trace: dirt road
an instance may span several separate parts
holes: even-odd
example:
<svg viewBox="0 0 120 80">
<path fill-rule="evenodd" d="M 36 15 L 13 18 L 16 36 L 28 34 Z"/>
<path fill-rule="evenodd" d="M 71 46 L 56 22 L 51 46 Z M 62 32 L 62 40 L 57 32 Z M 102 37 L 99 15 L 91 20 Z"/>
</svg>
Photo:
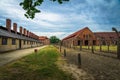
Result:
<svg viewBox="0 0 120 80">
<path fill-rule="evenodd" d="M 26 49 L 19 50 L 8 52 L 1 54 L 0 55 L 0 66 L 4 65 L 10 62 L 25 56 L 32 53 L 34 50 L 35 49 L 40 49 L 45 47 L 47 46 L 40 46 L 42 47 L 38 47 Z"/>
</svg>

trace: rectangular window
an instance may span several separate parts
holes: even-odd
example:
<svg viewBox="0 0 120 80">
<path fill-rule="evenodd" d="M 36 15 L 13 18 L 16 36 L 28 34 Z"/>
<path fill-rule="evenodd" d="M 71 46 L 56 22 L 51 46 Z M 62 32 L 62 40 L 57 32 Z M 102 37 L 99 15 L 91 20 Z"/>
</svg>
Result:
<svg viewBox="0 0 120 80">
<path fill-rule="evenodd" d="M 29 44 L 29 41 L 27 41 L 27 44 Z"/>
<path fill-rule="evenodd" d="M 83 38 L 85 38 L 85 34 L 84 33 Z"/>
<path fill-rule="evenodd" d="M 90 36 L 86 35 L 86 39 L 89 39 L 89 37 Z"/>
<path fill-rule="evenodd" d="M 2 40 L 2 45 L 7 45 L 7 38 L 3 37 Z"/>
<path fill-rule="evenodd" d="M 33 44 L 33 42 L 30 43 Z"/>
<path fill-rule="evenodd" d="M 25 46 L 25 42 L 26 42 L 24 39 L 24 44 Z"/>
<path fill-rule="evenodd" d="M 12 41 L 12 45 L 15 45 L 16 43 L 16 39 L 13 38 Z"/>
</svg>

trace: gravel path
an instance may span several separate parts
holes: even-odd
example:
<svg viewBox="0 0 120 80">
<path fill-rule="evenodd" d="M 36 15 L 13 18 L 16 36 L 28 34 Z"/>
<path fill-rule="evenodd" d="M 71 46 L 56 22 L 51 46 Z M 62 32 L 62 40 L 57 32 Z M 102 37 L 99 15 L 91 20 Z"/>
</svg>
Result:
<svg viewBox="0 0 120 80">
<path fill-rule="evenodd" d="M 27 49 L 17 50 L 4 53 L 1 54 L 0 52 L 0 66 L 2 66 L 10 62 L 25 56 L 32 53 L 34 50 L 35 49 L 40 49 L 45 47 L 47 46 L 43 46 L 39 47 L 31 48 Z"/>
</svg>

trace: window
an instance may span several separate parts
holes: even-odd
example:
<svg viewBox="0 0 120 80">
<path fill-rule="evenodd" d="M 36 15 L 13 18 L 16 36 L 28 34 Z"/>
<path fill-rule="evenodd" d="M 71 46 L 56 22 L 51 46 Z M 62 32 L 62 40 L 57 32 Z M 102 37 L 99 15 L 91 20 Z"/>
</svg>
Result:
<svg viewBox="0 0 120 80">
<path fill-rule="evenodd" d="M 27 44 L 29 44 L 29 41 L 27 41 Z"/>
<path fill-rule="evenodd" d="M 7 38 L 3 37 L 2 40 L 2 45 L 7 45 Z"/>
<path fill-rule="evenodd" d="M 86 39 L 89 39 L 89 35 L 86 35 Z"/>
<path fill-rule="evenodd" d="M 106 38 L 102 37 L 100 38 L 103 40 Z"/>
<path fill-rule="evenodd" d="M 24 39 L 24 44 L 25 46 L 25 42 L 26 42 Z"/>
<path fill-rule="evenodd" d="M 12 39 L 12 45 L 15 45 L 16 43 L 16 39 Z"/>
<path fill-rule="evenodd" d="M 33 44 L 31 40 L 30 44 L 32 45 Z"/>
<path fill-rule="evenodd" d="M 85 34 L 83 36 L 85 39 Z"/>
<path fill-rule="evenodd" d="M 89 38 L 93 37 L 91 36 L 93 35 L 89 34 Z"/>
<path fill-rule="evenodd" d="M 78 45 L 80 45 L 80 40 L 78 40 Z"/>
</svg>

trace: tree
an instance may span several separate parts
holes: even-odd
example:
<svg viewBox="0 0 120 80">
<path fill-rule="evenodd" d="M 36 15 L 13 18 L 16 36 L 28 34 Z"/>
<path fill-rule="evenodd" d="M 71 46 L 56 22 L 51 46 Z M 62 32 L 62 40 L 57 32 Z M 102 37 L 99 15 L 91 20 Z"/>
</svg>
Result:
<svg viewBox="0 0 120 80">
<path fill-rule="evenodd" d="M 113 26 L 112 30 L 115 31 L 118 38 L 117 41 L 117 58 L 120 59 L 120 35 L 119 37 L 120 32 L 115 28 Z"/>
<path fill-rule="evenodd" d="M 56 44 L 54 43 L 59 43 L 60 39 L 55 36 L 51 36 L 50 39 L 50 43 Z"/>
<path fill-rule="evenodd" d="M 20 7 L 21 5 L 22 7 L 26 12 L 24 15 L 28 18 L 34 19 L 32 18 L 34 18 L 36 13 L 40 13 L 41 11 L 35 7 L 42 5 L 41 4 L 45 1 L 43 0 L 22 0 L 24 1 L 20 3 Z M 64 3 L 62 2 L 64 1 L 68 1 L 70 0 L 51 0 L 49 1 L 55 2 L 56 1 L 60 4 Z"/>
</svg>

